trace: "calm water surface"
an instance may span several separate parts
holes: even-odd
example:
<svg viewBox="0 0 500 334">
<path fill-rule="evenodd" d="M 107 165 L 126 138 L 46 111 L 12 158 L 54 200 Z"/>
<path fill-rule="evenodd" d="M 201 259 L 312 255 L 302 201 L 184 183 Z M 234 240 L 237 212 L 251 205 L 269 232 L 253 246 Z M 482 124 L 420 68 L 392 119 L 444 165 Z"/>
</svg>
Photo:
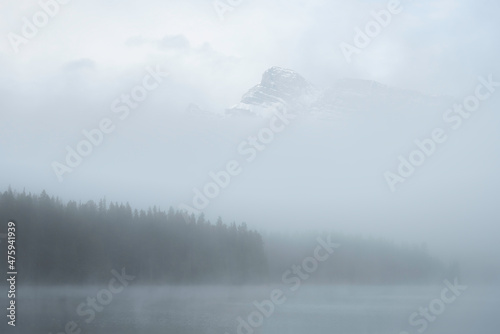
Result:
<svg viewBox="0 0 500 334">
<path fill-rule="evenodd" d="M 8 328 L 8 333 L 65 333 L 65 326 L 72 321 L 77 325 L 73 333 L 122 333 L 227 334 L 238 333 L 238 316 L 250 324 L 249 316 L 253 314 L 254 324 L 263 323 L 255 328 L 249 325 L 241 329 L 240 333 L 283 334 L 399 334 L 406 331 L 411 334 L 420 332 L 446 334 L 500 334 L 500 292 L 498 288 L 469 286 L 467 290 L 431 321 L 427 321 L 420 315 L 413 320 L 421 322 L 412 326 L 408 318 L 421 307 L 428 307 L 432 300 L 439 299 L 444 286 L 422 287 L 387 287 L 303 286 L 293 293 L 287 286 L 219 287 L 198 286 L 194 287 L 144 287 L 131 285 L 118 294 L 113 295 L 112 300 L 91 318 L 90 306 L 83 307 L 79 315 L 77 309 L 83 303 L 87 304 L 87 298 L 95 298 L 102 287 L 19 287 L 17 328 Z M 260 303 L 269 299 L 274 288 L 284 291 L 284 303 L 276 306 L 271 315 L 261 319 L 254 302 Z M 69 325 L 69 333 L 74 329 Z M 424 322 L 429 326 L 424 329 Z"/>
</svg>

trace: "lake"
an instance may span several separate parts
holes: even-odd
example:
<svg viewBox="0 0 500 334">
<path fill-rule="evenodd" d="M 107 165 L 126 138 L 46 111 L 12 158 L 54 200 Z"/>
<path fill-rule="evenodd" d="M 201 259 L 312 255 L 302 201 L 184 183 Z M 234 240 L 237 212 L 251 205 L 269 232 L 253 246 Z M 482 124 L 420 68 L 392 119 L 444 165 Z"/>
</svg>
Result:
<svg viewBox="0 0 500 334">
<path fill-rule="evenodd" d="M 105 287 L 18 287 L 16 328 L 9 327 L 7 333 L 98 333 L 115 334 L 140 333 L 211 334 L 257 333 L 264 334 L 382 334 L 418 333 L 463 334 L 479 333 L 484 334 L 498 334 L 500 330 L 500 288 L 469 286 L 457 296 L 451 291 L 442 292 L 446 285 L 428 287 L 382 286 L 301 286 L 294 292 L 287 286 L 187 286 L 141 286 L 132 284 L 113 294 L 102 292 Z M 425 307 L 428 313 L 418 313 Z M 413 315 L 413 325 L 409 320 Z M 7 327 L 4 322 L 0 328 Z"/>
</svg>

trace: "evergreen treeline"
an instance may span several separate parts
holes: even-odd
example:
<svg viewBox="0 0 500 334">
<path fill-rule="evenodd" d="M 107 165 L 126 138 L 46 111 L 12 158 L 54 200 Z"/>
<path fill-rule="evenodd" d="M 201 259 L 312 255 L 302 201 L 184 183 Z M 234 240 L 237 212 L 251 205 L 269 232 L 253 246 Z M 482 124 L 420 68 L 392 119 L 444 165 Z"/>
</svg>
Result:
<svg viewBox="0 0 500 334">
<path fill-rule="evenodd" d="M 310 256 L 318 244 L 314 235 L 285 236 L 281 235 L 266 236 L 265 245 L 259 233 L 249 230 L 245 224 L 224 224 L 220 219 L 214 224 L 201 217 L 183 216 L 182 212 L 171 209 L 166 213 L 154 207 L 146 211 L 133 210 L 128 204 L 122 204 L 90 201 L 84 204 L 71 201 L 65 204 L 43 192 L 39 195 L 14 192 L 10 189 L 0 194 L 0 222 L 3 227 L 0 233 L 5 233 L 7 221 L 12 220 L 16 222 L 16 256 L 20 282 L 47 284 L 76 284 L 109 281 L 111 269 L 120 270 L 125 267 L 127 274 L 135 276 L 139 284 L 170 283 L 194 284 L 199 283 L 217 283 L 236 284 L 268 281 L 281 282 L 283 273 Z M 447 267 L 427 253 L 426 247 L 401 246 L 385 240 L 354 237 L 337 234 L 331 240 L 341 245 L 327 261 L 322 263 L 308 281 L 312 283 L 367 284 L 391 284 L 434 283 L 446 277 L 453 279 L 459 275 L 458 264 Z M 0 266 L 6 269 L 7 256 L 0 256 Z"/>
<path fill-rule="evenodd" d="M 9 189 L 0 195 L 0 220 L 5 226 L 10 219 L 16 222 L 16 256 L 20 281 L 40 283 L 65 284 L 104 281 L 109 280 L 112 268 L 119 271 L 123 268 L 140 283 L 199 283 L 204 282 L 241 283 L 254 281 L 265 276 L 267 266 L 261 237 L 258 233 L 248 230 L 245 224 L 224 225 L 220 219 L 216 224 L 212 224 L 201 216 L 196 219 L 193 215 L 186 220 L 180 212 L 170 209 L 168 213 L 152 208 L 146 212 L 134 210 L 127 204 L 106 203 L 105 199 L 97 203 L 92 201 L 82 204 L 71 201 L 65 205 L 58 199 L 49 197 L 45 192 L 40 195 L 13 192 Z"/>
</svg>

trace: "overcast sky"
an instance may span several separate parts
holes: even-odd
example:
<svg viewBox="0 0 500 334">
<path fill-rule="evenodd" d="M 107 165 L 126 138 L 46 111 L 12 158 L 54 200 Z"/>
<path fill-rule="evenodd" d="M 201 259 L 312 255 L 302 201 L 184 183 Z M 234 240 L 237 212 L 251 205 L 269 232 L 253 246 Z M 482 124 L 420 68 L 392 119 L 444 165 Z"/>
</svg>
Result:
<svg viewBox="0 0 500 334">
<path fill-rule="evenodd" d="M 69 71 L 98 71 L 100 76 L 113 75 L 117 72 L 134 71 L 142 64 L 159 61 L 185 82 L 222 101 L 227 101 L 226 94 L 244 91 L 258 79 L 263 71 L 273 65 L 295 69 L 315 82 L 321 83 L 345 76 L 372 79 L 392 85 L 434 93 L 459 94 L 469 87 L 468 83 L 480 73 L 492 72 L 498 68 L 496 57 L 498 46 L 494 42 L 498 28 L 497 14 L 500 5 L 495 1 L 436 0 L 420 1 L 401 1 L 402 12 L 394 16 L 390 24 L 348 67 L 339 48 L 341 41 L 352 43 L 355 27 L 363 28 L 371 19 L 370 12 L 387 8 L 387 1 L 303 1 L 293 0 L 271 1 L 245 0 L 231 12 L 226 12 L 224 21 L 220 20 L 211 0 L 187 1 L 68 1 L 28 45 L 21 45 L 19 54 L 14 54 L 7 38 L 8 32 L 21 33 L 22 17 L 31 18 L 40 8 L 38 2 L 26 0 L 16 1 L 3 0 L 1 6 L 0 41 L 2 86 L 10 87 L 13 80 L 58 80 Z"/>
<path fill-rule="evenodd" d="M 11 40 L 14 33 L 21 36 L 25 17 L 30 21 L 41 9 L 37 0 L 0 0 L 0 122 L 1 186 L 38 192 L 44 189 L 65 199 L 96 199 L 106 195 L 110 200 L 129 201 L 139 207 L 156 204 L 166 207 L 190 200 L 192 187 L 203 185 L 209 171 L 223 165 L 234 156 L 237 145 L 248 134 L 227 134 L 213 125 L 200 126 L 196 135 L 213 137 L 219 149 L 208 157 L 203 156 L 211 147 L 196 146 L 196 141 L 176 123 L 176 116 L 193 103 L 208 111 L 219 112 L 236 103 L 247 90 L 259 82 L 263 72 L 271 66 L 291 68 L 319 86 L 327 86 L 340 78 L 348 77 L 375 80 L 397 88 L 414 90 L 429 94 L 444 94 L 460 98 L 474 91 L 479 75 L 500 77 L 498 33 L 500 4 L 496 1 L 436 0 L 401 1 L 402 9 L 370 44 L 348 64 L 339 46 L 343 42 L 352 44 L 356 27 L 363 29 L 372 19 L 370 12 L 387 9 L 387 1 L 334 0 L 244 0 L 221 20 L 211 0 L 182 1 L 74 0 L 60 6 L 59 11 L 15 52 Z M 303 203 L 303 217 L 330 205 L 329 198 L 347 198 L 340 206 L 346 211 L 335 218 L 347 222 L 343 229 L 389 236 L 394 229 L 402 236 L 408 229 L 399 222 L 410 214 L 414 220 L 411 230 L 417 234 L 416 241 L 425 241 L 437 221 L 446 219 L 448 225 L 440 231 L 445 234 L 458 216 L 462 221 L 460 236 L 469 235 L 474 213 L 479 212 L 492 221 L 498 218 L 492 187 L 499 184 L 493 173 L 499 164 L 492 152 L 499 147 L 487 136 L 497 132 L 493 116 L 485 116 L 449 147 L 446 155 L 464 151 L 477 154 L 475 165 L 465 156 L 455 157 L 444 166 L 436 165 L 427 182 L 424 176 L 418 193 L 393 198 L 383 184 L 382 169 L 395 163 L 398 151 L 392 151 L 375 164 L 374 170 L 362 175 L 361 181 L 372 180 L 366 193 L 360 184 L 333 195 L 328 188 L 309 189 L 322 199 Z M 74 146 L 82 139 L 81 130 L 95 127 L 108 115 L 112 101 L 142 81 L 148 67 L 159 66 L 170 75 L 126 122 L 120 123 L 113 135 L 60 185 L 51 168 L 51 162 L 64 159 L 66 145 Z M 249 202 L 231 202 L 241 194 L 260 195 L 262 207 L 276 200 L 271 190 L 257 186 L 272 183 L 263 176 L 282 167 L 263 163 L 256 166 L 255 176 L 247 172 L 240 180 L 255 187 L 238 188 L 239 183 L 232 185 L 234 193 L 222 198 L 210 208 L 213 215 L 221 212 L 236 220 L 249 220 L 263 230 L 267 226 L 257 223 L 266 212 L 257 215 Z M 460 198 L 456 190 L 467 192 L 472 181 L 468 177 L 482 165 L 479 186 Z M 273 146 L 282 162 L 294 154 L 285 141 Z M 274 194 L 290 194 L 290 202 L 297 211 L 301 198 L 287 188 Z M 451 189 L 426 192 L 425 186 L 435 187 L 438 179 Z M 288 205 L 281 203 L 268 216 L 275 220 Z M 301 130 L 292 127 L 288 134 L 300 133 L 290 142 L 300 146 Z M 455 179 L 448 173 L 459 161 L 468 167 L 455 172 Z M 294 188 L 307 187 L 309 181 L 305 172 Z M 430 122 L 414 133 L 425 133 L 437 125 Z M 459 205 L 453 219 L 442 215 Z M 412 144 L 403 140 L 398 147 L 405 150 Z M 482 190 L 489 195 L 485 202 L 478 199 Z M 400 207 L 388 215 L 387 222 L 382 217 L 394 206 Z M 349 226 L 350 220 L 359 222 L 358 229 Z M 290 182 L 291 175 L 284 173 L 283 183 Z M 319 148 L 311 154 L 326 155 Z M 308 225 L 294 220 L 294 227 Z M 463 239 L 455 238 L 455 244 L 458 248 Z M 371 216 L 379 225 L 369 225 Z M 476 234 L 478 248 L 482 234 Z M 371 208 L 363 216 L 364 207 Z M 284 219 L 277 226 L 286 226 Z M 446 205 L 438 203 L 445 197 Z M 354 216 L 346 217 L 350 209 Z M 383 186 L 374 191 L 375 184 Z"/>
</svg>

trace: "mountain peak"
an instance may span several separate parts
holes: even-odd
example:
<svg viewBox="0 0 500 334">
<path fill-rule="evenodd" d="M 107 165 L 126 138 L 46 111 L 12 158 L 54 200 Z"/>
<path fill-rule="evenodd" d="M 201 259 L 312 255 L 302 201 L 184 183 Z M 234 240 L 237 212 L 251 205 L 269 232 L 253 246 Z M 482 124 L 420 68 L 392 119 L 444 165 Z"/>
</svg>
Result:
<svg viewBox="0 0 500 334">
<path fill-rule="evenodd" d="M 268 88 L 274 90 L 278 92 L 296 93 L 300 93 L 303 89 L 307 89 L 310 85 L 304 78 L 295 71 L 274 66 L 264 72 L 260 85 L 260 86 Z"/>
<path fill-rule="evenodd" d="M 269 83 L 275 81 L 293 81 L 297 80 L 302 81 L 306 80 L 296 72 L 292 70 L 274 66 L 265 71 L 262 76 L 261 84 Z"/>
<path fill-rule="evenodd" d="M 344 118 L 343 114 L 365 110 L 371 107 L 396 108 L 402 108 L 411 103 L 418 103 L 426 106 L 439 104 L 443 103 L 443 99 L 428 96 L 414 92 L 394 89 L 376 81 L 347 78 L 338 80 L 331 86 L 324 89 L 318 89 L 296 72 L 290 69 L 273 66 L 265 71 L 262 76 L 261 82 L 252 88 L 244 95 L 239 103 L 227 110 L 227 114 L 246 114 L 267 117 L 273 114 L 277 110 L 285 110 L 289 112 L 316 115 L 322 118 Z"/>
<path fill-rule="evenodd" d="M 308 102 L 304 98 L 311 94 L 315 91 L 314 87 L 295 71 L 283 68 L 277 66 L 273 66 L 264 72 L 260 83 L 249 90 L 242 98 L 241 102 L 229 109 L 230 113 L 240 112 L 265 116 L 272 114 L 276 110 L 290 109 L 293 110 L 302 109 Z"/>
</svg>

